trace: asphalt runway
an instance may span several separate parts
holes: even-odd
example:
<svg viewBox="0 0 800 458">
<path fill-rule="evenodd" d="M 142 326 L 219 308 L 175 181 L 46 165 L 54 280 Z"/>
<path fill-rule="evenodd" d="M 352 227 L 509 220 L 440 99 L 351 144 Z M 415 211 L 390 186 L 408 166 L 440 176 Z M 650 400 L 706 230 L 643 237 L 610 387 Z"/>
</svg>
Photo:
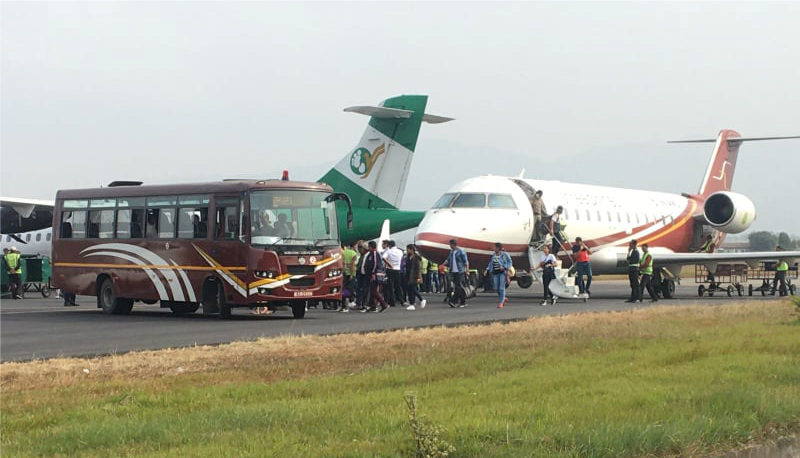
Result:
<svg viewBox="0 0 800 458">
<path fill-rule="evenodd" d="M 341 313 L 311 308 L 304 319 L 294 320 L 289 311 L 267 316 L 251 316 L 249 309 L 234 309 L 232 320 L 222 320 L 217 317 L 198 314 L 185 317 L 172 316 L 171 310 L 137 303 L 130 315 L 106 315 L 96 308 L 95 297 L 78 297 L 79 307 L 63 307 L 61 299 L 43 299 L 30 292 L 24 300 L 3 300 L 0 304 L 0 359 L 4 362 L 68 356 L 91 356 L 142 350 L 191 346 L 197 344 L 215 344 L 285 335 L 332 334 L 376 331 L 444 325 L 448 326 L 471 323 L 518 320 L 533 316 L 627 309 L 652 306 L 646 295 L 643 304 L 630 304 L 623 302 L 629 293 L 626 280 L 594 281 L 592 298 L 586 303 L 576 300 L 560 300 L 556 306 L 539 307 L 542 289 L 538 283 L 526 291 L 512 285 L 509 292 L 509 306 L 498 310 L 495 293 L 479 293 L 478 297 L 470 300 L 467 308 L 451 308 L 444 303 L 442 294 L 423 295 L 429 300 L 426 308 L 410 311 L 393 307 L 382 313 Z M 658 301 L 657 305 L 709 305 L 744 300 L 762 300 L 762 296 L 728 298 L 725 293 L 698 299 L 696 284 L 686 282 L 676 287 L 676 299 Z"/>
</svg>

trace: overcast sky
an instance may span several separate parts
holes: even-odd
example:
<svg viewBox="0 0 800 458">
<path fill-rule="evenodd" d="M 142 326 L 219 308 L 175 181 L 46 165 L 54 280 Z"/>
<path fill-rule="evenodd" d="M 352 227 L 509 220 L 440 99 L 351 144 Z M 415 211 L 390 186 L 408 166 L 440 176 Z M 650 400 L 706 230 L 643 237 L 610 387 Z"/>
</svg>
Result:
<svg viewBox="0 0 800 458">
<path fill-rule="evenodd" d="M 4 3 L 0 4 L 0 191 L 4 196 L 52 198 L 58 188 L 99 186 L 116 179 L 138 179 L 148 182 L 189 181 L 235 177 L 271 177 L 288 167 L 295 179 L 314 180 L 352 149 L 363 131 L 366 117 L 341 112 L 346 105 L 373 104 L 397 94 L 429 94 L 428 112 L 458 118 L 447 125 L 424 125 L 403 207 L 423 210 L 454 182 L 480 173 L 517 174 L 524 166 L 528 177 L 677 192 L 697 190 L 712 148 L 708 145 L 665 145 L 665 140 L 714 136 L 722 128 L 734 128 L 744 136 L 800 135 L 800 3 L 601 3 L 211 3 L 170 2 L 166 3 Z M 754 229 L 800 231 L 798 200 L 800 140 L 744 144 L 733 188 L 753 198 L 759 213 Z"/>
</svg>

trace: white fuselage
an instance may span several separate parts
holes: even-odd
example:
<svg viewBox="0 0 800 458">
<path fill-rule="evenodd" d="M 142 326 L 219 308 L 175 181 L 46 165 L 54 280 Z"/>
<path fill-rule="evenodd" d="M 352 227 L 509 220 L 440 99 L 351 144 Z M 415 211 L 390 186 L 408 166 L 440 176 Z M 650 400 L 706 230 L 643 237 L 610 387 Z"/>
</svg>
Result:
<svg viewBox="0 0 800 458">
<path fill-rule="evenodd" d="M 491 254 L 495 242 L 501 242 L 514 260 L 515 266 L 527 268 L 527 250 L 532 237 L 534 215 L 523 186 L 542 191 L 547 214 L 553 213 L 558 205 L 564 207 L 562 223 L 569 242 L 580 236 L 593 249 L 592 266 L 596 273 L 615 273 L 624 271 L 624 266 L 620 266 L 619 256 L 625 253 L 625 246 L 632 239 L 644 240 L 651 239 L 666 242 L 652 248 L 655 252 L 676 251 L 691 243 L 691 237 L 686 241 L 686 230 L 691 228 L 691 217 L 697 206 L 696 202 L 681 196 L 664 193 L 560 182 L 490 176 L 482 176 L 466 180 L 451 187 L 446 194 L 455 194 L 450 204 L 428 210 L 418 229 L 416 242 L 425 255 L 436 261 L 442 261 L 449 251 L 448 240 L 456 239 L 469 255 L 473 268 L 483 269 Z M 475 193 L 487 196 L 482 206 L 478 197 L 471 207 L 459 205 L 458 196 Z M 507 202 L 497 195 L 511 196 L 515 208 L 499 208 L 498 202 Z"/>
<path fill-rule="evenodd" d="M 49 257 L 51 256 L 52 240 L 52 228 L 47 228 L 36 231 L 25 232 L 13 235 L 20 239 L 23 243 L 8 234 L 4 234 L 0 241 L 0 245 L 3 249 L 7 248 L 16 247 L 22 255 L 39 255 Z"/>
</svg>

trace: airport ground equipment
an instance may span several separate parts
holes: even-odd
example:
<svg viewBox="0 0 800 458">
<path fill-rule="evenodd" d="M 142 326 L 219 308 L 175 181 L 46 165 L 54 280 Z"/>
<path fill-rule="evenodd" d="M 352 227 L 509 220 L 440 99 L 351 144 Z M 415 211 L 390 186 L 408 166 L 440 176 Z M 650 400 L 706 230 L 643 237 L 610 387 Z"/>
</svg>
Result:
<svg viewBox="0 0 800 458">
<path fill-rule="evenodd" d="M 748 269 L 746 264 L 734 264 L 718 264 L 713 275 L 713 280 L 706 266 L 698 264 L 695 265 L 695 283 L 699 283 L 698 290 L 698 297 L 708 296 L 711 297 L 716 293 L 723 293 L 732 298 L 734 295 L 743 296 L 745 287 L 748 281 Z"/>
<path fill-rule="evenodd" d="M 748 296 L 752 296 L 755 292 L 759 292 L 762 296 L 776 293 L 772 286 L 776 270 L 776 262 L 772 261 L 764 261 L 754 268 L 748 269 L 748 279 L 762 282 L 759 286 L 755 287 L 750 283 L 747 288 L 748 292 Z M 798 280 L 798 262 L 790 266 L 786 276 L 787 289 L 789 294 L 794 295 L 798 294 L 796 284 Z"/>
<path fill-rule="evenodd" d="M 26 292 L 36 291 L 46 298 L 50 297 L 51 293 L 50 281 L 51 277 L 51 272 L 50 259 L 46 257 L 36 256 L 23 256 L 20 259 L 22 269 L 20 295 L 24 297 Z M 9 297 L 10 294 L 7 270 L 4 265 L 0 277 L 1 293 L 3 298 Z"/>
<path fill-rule="evenodd" d="M 574 269 L 562 267 L 562 260 L 557 258 L 555 270 L 555 278 L 549 282 L 549 288 L 553 295 L 561 299 L 574 299 L 588 302 L 589 294 L 579 292 L 579 288 L 575 283 L 575 274 Z M 537 243 L 530 246 L 528 250 L 529 261 L 533 278 L 543 284 L 542 269 L 538 268 L 545 256 L 542 247 L 551 243 L 549 239 L 542 243 Z M 569 253 L 568 258 L 572 259 Z"/>
</svg>

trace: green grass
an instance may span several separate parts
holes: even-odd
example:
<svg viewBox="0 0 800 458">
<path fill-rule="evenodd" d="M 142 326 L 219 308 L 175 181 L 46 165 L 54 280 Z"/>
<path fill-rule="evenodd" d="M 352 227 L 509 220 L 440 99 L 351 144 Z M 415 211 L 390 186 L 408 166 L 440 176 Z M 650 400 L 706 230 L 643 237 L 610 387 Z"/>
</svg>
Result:
<svg viewBox="0 0 800 458">
<path fill-rule="evenodd" d="M 416 392 L 420 410 L 430 422 L 447 428 L 442 437 L 455 446 L 458 457 L 639 457 L 689 455 L 723 450 L 783 433 L 800 431 L 800 330 L 789 304 L 764 303 L 699 310 L 687 308 L 585 317 L 558 317 L 493 328 L 498 332 L 454 338 L 430 344 L 426 340 L 434 331 L 458 336 L 458 330 L 420 331 L 419 342 L 392 343 L 392 333 L 373 336 L 381 356 L 362 361 L 344 350 L 315 358 L 276 360 L 253 358 L 196 373 L 153 375 L 138 377 L 109 376 L 49 386 L 33 374 L 4 381 L 2 396 L 2 456 L 122 457 L 184 457 L 329 457 L 410 456 L 413 445 L 403 393 Z M 316 367 L 311 373 L 300 370 L 303 364 Z"/>
</svg>

